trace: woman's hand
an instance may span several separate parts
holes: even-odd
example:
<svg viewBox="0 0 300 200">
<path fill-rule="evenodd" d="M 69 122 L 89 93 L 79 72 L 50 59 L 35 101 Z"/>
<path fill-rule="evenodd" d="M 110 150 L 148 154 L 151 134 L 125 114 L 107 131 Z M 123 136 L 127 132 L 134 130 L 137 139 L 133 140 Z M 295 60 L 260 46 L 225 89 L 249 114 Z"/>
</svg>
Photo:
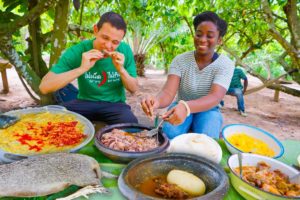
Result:
<svg viewBox="0 0 300 200">
<path fill-rule="evenodd" d="M 156 98 L 152 96 L 146 98 L 141 101 L 141 106 L 145 114 L 152 119 L 154 119 L 154 110 L 158 108 L 159 108 L 159 100 Z"/>
<path fill-rule="evenodd" d="M 178 103 L 175 107 L 172 108 L 168 111 L 162 115 L 163 120 L 167 121 L 172 124 L 175 125 L 179 125 L 184 122 L 187 116 L 187 112 L 186 108 L 182 103 Z"/>
</svg>

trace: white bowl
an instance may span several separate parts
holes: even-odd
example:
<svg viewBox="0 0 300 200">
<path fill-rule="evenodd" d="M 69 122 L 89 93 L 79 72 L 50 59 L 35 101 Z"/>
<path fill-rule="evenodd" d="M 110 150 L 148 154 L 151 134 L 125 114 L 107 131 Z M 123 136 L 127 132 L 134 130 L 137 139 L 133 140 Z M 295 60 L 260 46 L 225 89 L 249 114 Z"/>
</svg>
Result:
<svg viewBox="0 0 300 200">
<path fill-rule="evenodd" d="M 265 191 L 259 188 L 254 186 L 247 182 L 241 179 L 238 175 L 233 172 L 235 168 L 239 167 L 238 155 L 236 154 L 231 156 L 230 156 L 228 160 L 228 164 L 230 171 L 229 175 L 233 186 L 245 199 L 250 200 L 258 199 L 265 200 L 276 200 L 295 199 L 299 199 L 299 197 L 290 197 L 278 195 Z M 299 173 L 297 170 L 275 159 L 268 157 L 254 154 L 242 153 L 242 166 L 257 166 L 257 163 L 263 161 L 271 166 L 271 170 L 279 169 L 283 173 L 291 178 Z"/>
<path fill-rule="evenodd" d="M 222 136 L 224 139 L 227 148 L 230 152 L 231 154 L 235 154 L 239 152 L 245 153 L 249 153 L 248 152 L 244 152 L 240 150 L 231 144 L 227 139 L 229 137 L 237 133 L 242 133 L 260 140 L 264 142 L 274 151 L 275 155 L 273 158 L 278 158 L 282 156 L 284 152 L 284 148 L 281 142 L 275 137 L 271 134 L 263 130 L 256 127 L 244 124 L 232 124 L 225 126 L 222 130 Z"/>
</svg>

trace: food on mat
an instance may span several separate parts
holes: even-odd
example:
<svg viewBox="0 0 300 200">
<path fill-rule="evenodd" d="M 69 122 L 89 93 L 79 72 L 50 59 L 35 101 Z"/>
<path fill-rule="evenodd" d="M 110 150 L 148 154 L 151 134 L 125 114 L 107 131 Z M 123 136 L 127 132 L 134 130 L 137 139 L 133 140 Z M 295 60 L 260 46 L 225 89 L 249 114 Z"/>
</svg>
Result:
<svg viewBox="0 0 300 200">
<path fill-rule="evenodd" d="M 30 197 L 39 196 L 43 196 L 61 191 L 70 186 L 71 185 L 76 185 L 82 187 L 90 185 L 100 185 L 101 172 L 97 161 L 89 156 L 77 154 L 65 153 L 56 153 L 52 154 L 40 155 L 8 164 L 0 165 L 0 196 Z"/>
<path fill-rule="evenodd" d="M 222 158 L 222 151 L 220 146 L 215 140 L 208 136 L 204 134 L 193 133 L 189 133 L 187 134 L 183 134 L 176 137 L 170 142 L 170 146 L 167 151 L 167 152 L 172 153 L 186 153 L 204 157 L 216 163 L 220 162 Z"/>
<path fill-rule="evenodd" d="M 175 184 L 176 185 L 189 194 L 195 196 L 199 196 L 204 194 L 206 189 L 204 182 L 201 179 L 194 175 L 188 172 L 180 170 L 172 170 L 168 173 L 167 178 L 167 182 L 171 184 Z"/>
<path fill-rule="evenodd" d="M 159 144 L 157 142 L 155 137 L 150 138 L 148 137 L 138 137 L 140 136 L 144 136 L 145 132 L 135 133 L 129 133 L 119 129 L 114 129 L 110 132 L 106 133 L 102 135 L 101 139 L 101 143 L 107 147 L 111 149 L 122 151 L 137 152 L 139 152 L 148 151 L 158 147 Z"/>
<path fill-rule="evenodd" d="M 254 186 L 259 188 L 265 191 L 270 192 L 274 194 L 286 196 L 300 196 L 300 184 L 290 183 L 289 178 L 288 176 L 283 173 L 278 169 L 273 170 L 272 171 L 271 166 L 264 162 L 260 162 L 255 166 L 243 166 L 242 169 L 242 179 Z M 239 175 L 239 167 L 238 167 L 234 169 L 235 173 Z"/>
<path fill-rule="evenodd" d="M 202 195 L 205 193 L 205 186 L 202 180 L 192 174 L 185 171 L 179 170 L 171 170 L 168 174 L 159 176 L 152 177 L 137 185 L 136 188 L 143 193 L 151 196 L 156 197 L 168 199 L 187 199 Z"/>
<path fill-rule="evenodd" d="M 248 135 L 244 133 L 237 133 L 228 137 L 228 141 L 235 147 L 243 152 L 246 152 L 258 154 L 266 156 L 271 157 L 275 156 L 275 152 L 270 148 L 268 144 L 267 144 L 261 140 Z"/>
<path fill-rule="evenodd" d="M 19 121 L 15 124 L 11 126 L 6 129 L 0 130 L 0 148 L 6 152 L 27 155 L 32 155 L 48 153 L 67 151 L 80 144 L 87 137 L 84 133 L 84 126 L 81 122 L 77 120 L 75 116 L 71 114 L 42 112 L 40 113 L 21 114 Z"/>
</svg>

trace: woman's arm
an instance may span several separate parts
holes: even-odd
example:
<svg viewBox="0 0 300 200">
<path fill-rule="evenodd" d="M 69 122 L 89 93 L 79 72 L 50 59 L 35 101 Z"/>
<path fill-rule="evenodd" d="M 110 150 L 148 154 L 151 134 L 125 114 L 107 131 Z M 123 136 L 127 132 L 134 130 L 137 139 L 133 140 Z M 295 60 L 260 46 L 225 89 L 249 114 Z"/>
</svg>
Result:
<svg viewBox="0 0 300 200">
<path fill-rule="evenodd" d="M 141 101 L 141 105 L 143 110 L 147 116 L 152 117 L 153 117 L 153 115 L 154 109 L 167 107 L 171 103 L 175 96 L 179 87 L 180 79 L 180 77 L 175 75 L 168 75 L 167 81 L 166 82 L 162 89 L 158 94 L 156 97 L 151 96 L 146 98 Z"/>
<path fill-rule="evenodd" d="M 173 74 L 169 75 L 168 76 L 167 81 L 164 86 L 163 88 L 157 96 L 158 97 L 156 97 L 159 102 L 159 104 L 158 108 L 164 108 L 170 105 L 174 98 L 178 90 L 180 82 L 180 77 L 175 75 L 171 75 Z"/>
<path fill-rule="evenodd" d="M 191 113 L 195 113 L 205 111 L 210 109 L 218 105 L 225 95 L 227 90 L 223 87 L 217 84 L 213 84 L 209 93 L 205 96 L 195 100 L 187 101 L 188 106 L 190 107 Z"/>
<path fill-rule="evenodd" d="M 189 107 L 190 113 L 195 113 L 205 111 L 210 109 L 218 105 L 225 95 L 227 90 L 223 87 L 217 84 L 213 84 L 210 91 L 208 95 L 205 96 L 198 99 L 187 101 L 186 102 L 187 106 Z M 171 123 L 171 124 L 178 125 L 180 124 L 186 119 L 188 111 L 184 103 L 178 103 L 177 105 L 165 113 L 162 117 Z"/>
</svg>

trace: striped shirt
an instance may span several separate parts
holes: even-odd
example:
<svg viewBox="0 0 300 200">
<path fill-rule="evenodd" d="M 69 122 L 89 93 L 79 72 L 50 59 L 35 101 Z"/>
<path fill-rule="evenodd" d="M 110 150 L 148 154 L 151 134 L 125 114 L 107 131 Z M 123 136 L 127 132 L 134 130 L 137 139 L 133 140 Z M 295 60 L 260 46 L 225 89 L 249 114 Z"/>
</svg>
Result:
<svg viewBox="0 0 300 200">
<path fill-rule="evenodd" d="M 242 69 L 238 68 L 235 68 L 234 72 L 229 88 L 239 88 L 243 89 L 243 87 L 241 83 L 241 79 L 246 80 L 247 78 L 245 74 Z"/>
<path fill-rule="evenodd" d="M 202 97 L 207 96 L 210 91 L 213 84 L 217 84 L 221 86 L 227 90 L 230 84 L 234 69 L 234 62 L 224 55 L 220 55 L 217 59 L 200 71 L 195 59 L 194 51 L 190 51 L 179 55 L 174 58 L 172 62 L 170 67 L 169 74 L 175 75 L 180 77 L 180 84 L 177 97 L 177 100 L 185 100 L 185 101 L 197 99 Z"/>
</svg>

